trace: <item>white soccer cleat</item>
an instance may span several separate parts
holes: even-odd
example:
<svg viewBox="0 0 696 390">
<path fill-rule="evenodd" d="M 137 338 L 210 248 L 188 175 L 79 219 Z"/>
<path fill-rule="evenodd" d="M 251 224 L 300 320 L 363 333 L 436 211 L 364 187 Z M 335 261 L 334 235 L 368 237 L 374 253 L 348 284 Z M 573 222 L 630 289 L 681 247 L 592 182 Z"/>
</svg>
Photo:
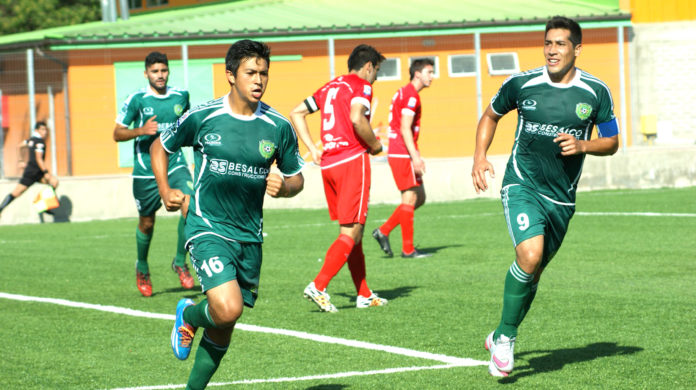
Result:
<svg viewBox="0 0 696 390">
<path fill-rule="evenodd" d="M 363 297 L 358 294 L 356 301 L 356 308 L 366 308 L 376 306 L 384 306 L 388 304 L 388 300 L 380 297 L 372 291 L 370 297 Z"/>
<path fill-rule="evenodd" d="M 494 331 L 487 336 L 484 346 L 486 350 L 491 351 L 491 359 L 489 363 L 489 372 L 492 376 L 501 377 L 507 377 L 514 367 L 514 350 L 515 338 L 509 338 L 501 334 L 496 341 L 493 339 Z"/>
<path fill-rule="evenodd" d="M 313 302 L 319 307 L 320 311 L 329 312 L 336 312 L 338 311 L 334 305 L 330 302 L 330 298 L 329 294 L 323 291 L 316 289 L 314 282 L 310 282 L 304 290 L 304 297 Z"/>
</svg>

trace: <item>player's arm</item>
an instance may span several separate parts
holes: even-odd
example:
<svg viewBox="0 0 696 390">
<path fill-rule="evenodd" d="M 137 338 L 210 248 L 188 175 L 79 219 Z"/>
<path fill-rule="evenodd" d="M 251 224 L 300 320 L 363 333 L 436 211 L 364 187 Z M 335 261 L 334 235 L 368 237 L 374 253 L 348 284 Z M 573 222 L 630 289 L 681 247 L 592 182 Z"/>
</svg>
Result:
<svg viewBox="0 0 696 390">
<path fill-rule="evenodd" d="M 267 181 L 266 192 L 271 196 L 275 198 L 283 197 L 290 198 L 302 191 L 304 184 L 304 179 L 301 173 L 286 177 L 283 177 L 275 173 L 270 173 L 267 177 Z"/>
<path fill-rule="evenodd" d="M 168 211 L 175 211 L 180 209 L 187 200 L 182 191 L 178 189 L 173 189 L 169 186 L 168 177 L 168 170 L 169 154 L 164 148 L 159 137 L 152 143 L 150 150 L 151 164 L 161 198 L 165 206 Z"/>
<path fill-rule="evenodd" d="M 494 112 L 490 104 L 489 104 L 482 116 L 477 126 L 476 141 L 472 171 L 472 178 L 474 187 L 477 193 L 488 189 L 485 173 L 488 170 L 491 178 L 495 177 L 493 165 L 488 161 L 486 156 L 495 134 L 499 119 L 503 117 Z"/>
<path fill-rule="evenodd" d="M 128 127 L 118 123 L 116 125 L 113 132 L 113 137 L 114 141 L 119 142 L 127 141 L 135 138 L 142 135 L 155 135 L 157 132 L 158 125 L 156 121 L 155 122 L 156 115 L 147 120 L 143 126 L 138 128 L 130 129 Z"/>
<path fill-rule="evenodd" d="M 366 116 L 367 107 L 360 103 L 354 103 L 351 105 L 350 118 L 357 135 L 368 145 L 370 154 L 375 155 L 382 151 L 382 144 L 376 137 Z"/>
<path fill-rule="evenodd" d="M 599 136 L 598 138 L 589 140 L 578 140 L 572 135 L 560 132 L 554 140 L 561 149 L 561 155 L 566 156 L 581 154 L 589 154 L 599 156 L 604 156 L 613 155 L 618 149 L 619 142 L 618 137 L 618 122 L 615 117 L 611 120 L 597 125 Z"/>
<path fill-rule="evenodd" d="M 411 159 L 416 175 L 421 177 L 425 172 L 425 164 L 421 157 L 419 152 L 416 147 L 413 137 L 412 128 L 414 117 L 413 115 L 405 115 L 402 111 L 400 126 L 400 130 L 403 140 Z"/>
<path fill-rule="evenodd" d="M 309 99 L 313 99 L 313 97 L 309 97 L 292 110 L 289 117 L 297 135 L 310 152 L 313 160 L 315 164 L 319 165 L 321 161 L 322 151 L 317 146 L 313 140 L 309 131 L 309 128 L 306 120 L 306 116 L 317 111 L 315 110 L 310 110 L 311 105 L 308 101 Z"/>
</svg>

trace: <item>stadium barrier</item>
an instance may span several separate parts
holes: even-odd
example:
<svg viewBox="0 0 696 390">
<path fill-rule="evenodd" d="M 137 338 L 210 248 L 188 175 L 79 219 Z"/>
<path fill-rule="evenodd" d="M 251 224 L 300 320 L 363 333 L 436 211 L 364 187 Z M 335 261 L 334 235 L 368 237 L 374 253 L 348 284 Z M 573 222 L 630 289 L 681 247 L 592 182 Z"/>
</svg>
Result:
<svg viewBox="0 0 696 390">
<path fill-rule="evenodd" d="M 678 187 L 696 186 L 696 145 L 676 147 L 633 147 L 610 157 L 587 156 L 579 190 L 584 191 L 604 189 Z M 61 205 L 56 211 L 56 217 L 43 215 L 45 222 L 78 221 L 120 218 L 136 218 L 137 214 L 131 191 L 131 177 L 126 175 L 107 176 L 61 177 L 57 192 Z M 478 196 L 473 189 L 471 179 L 472 158 L 426 159 L 426 174 L 424 178 L 428 202 L 438 202 L 477 198 L 498 198 L 508 156 L 501 155 L 489 157 L 495 168 L 496 178 L 489 182 L 489 190 Z M 308 165 L 303 172 L 305 177 L 305 190 L 295 197 L 288 199 L 266 199 L 265 208 L 326 208 L 320 169 L 313 165 Z M 401 201 L 385 157 L 375 157 L 372 166 L 372 177 L 371 204 L 395 204 Z M 0 225 L 30 223 L 39 223 L 41 219 L 31 204 L 42 186 L 34 185 L 22 196 L 14 201 L 1 215 Z M 0 180 L 0 196 L 4 197 L 16 184 L 16 180 Z M 157 215 L 176 215 L 166 212 L 163 206 Z"/>
</svg>

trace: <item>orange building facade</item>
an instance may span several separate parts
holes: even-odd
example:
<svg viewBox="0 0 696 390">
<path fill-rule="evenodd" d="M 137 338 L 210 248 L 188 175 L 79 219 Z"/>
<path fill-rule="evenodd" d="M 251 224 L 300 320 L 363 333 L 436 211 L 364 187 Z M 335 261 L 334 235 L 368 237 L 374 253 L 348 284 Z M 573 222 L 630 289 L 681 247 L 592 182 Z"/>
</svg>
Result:
<svg viewBox="0 0 696 390">
<path fill-rule="evenodd" d="M 121 64 L 135 64 L 131 71 L 134 85 L 146 86 L 146 81 L 138 65 L 150 51 L 157 50 L 166 53 L 172 63 L 181 63 L 183 52 L 181 46 L 137 47 L 55 51 L 47 54 L 67 64 L 67 89 L 69 110 L 65 110 L 65 92 L 61 82 L 62 69 L 58 62 L 36 55 L 36 118 L 43 121 L 49 117 L 47 86 L 52 86 L 57 170 L 59 175 L 102 175 L 127 173 L 131 170 L 123 161 L 124 150 L 111 139 L 117 111 L 124 97 L 116 84 L 125 78 Z M 479 101 L 476 76 L 452 77 L 449 56 L 475 53 L 474 34 L 350 39 L 335 39 L 334 44 L 334 76 L 347 72 L 346 60 L 353 47 L 362 42 L 377 47 L 388 59 L 399 59 L 400 78 L 376 81 L 374 88 L 372 124 L 386 138 L 389 105 L 394 92 L 409 81 L 408 70 L 409 59 L 425 56 L 437 58 L 438 75 L 431 87 L 421 91 L 423 113 L 419 143 L 422 154 L 427 158 L 464 158 L 473 155 L 475 134 L 479 113 Z M 272 52 L 269 86 L 263 100 L 285 115 L 296 105 L 330 79 L 331 73 L 328 40 L 310 41 L 269 42 Z M 622 112 L 621 97 L 628 99 L 630 92 L 627 42 L 621 49 L 617 42 L 620 27 L 584 29 L 583 49 L 576 65 L 606 82 L 613 94 L 616 116 L 630 119 L 630 112 Z M 16 53 L 11 61 L 5 54 L 4 71 L 0 73 L 0 90 L 6 98 L 8 115 L 2 122 L 5 131 L 4 172 L 7 178 L 21 174 L 17 153 L 12 147 L 30 134 L 24 53 Z M 480 34 L 480 99 L 483 110 L 508 75 L 490 75 L 486 55 L 493 53 L 516 53 L 521 71 L 543 65 L 543 30 L 522 32 L 501 32 Z M 185 50 L 189 63 L 197 62 L 196 74 L 188 74 L 188 85 L 208 92 L 191 95 L 194 104 L 229 92 L 224 71 L 224 57 L 230 42 L 212 45 L 188 45 Z M 514 137 L 516 114 L 512 112 L 501 120 L 490 154 L 509 154 Z M 170 85 L 185 87 L 181 82 L 174 82 L 175 75 L 181 81 L 183 69 L 171 65 Z M 318 116 L 310 116 L 310 126 L 316 141 L 319 133 Z M 630 120 L 622 120 L 627 142 L 631 144 Z M 623 74 L 620 68 L 620 49 L 625 55 Z M 624 104 L 625 110 L 630 110 L 630 104 Z"/>
</svg>

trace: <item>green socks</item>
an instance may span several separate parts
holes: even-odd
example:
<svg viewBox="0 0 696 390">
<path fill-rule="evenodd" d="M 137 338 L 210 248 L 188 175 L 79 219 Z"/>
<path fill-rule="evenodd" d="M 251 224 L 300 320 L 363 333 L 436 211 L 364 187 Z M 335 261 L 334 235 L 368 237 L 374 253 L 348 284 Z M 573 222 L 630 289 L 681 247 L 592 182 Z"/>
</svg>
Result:
<svg viewBox="0 0 696 390">
<path fill-rule="evenodd" d="M 206 387 L 212 376 L 216 371 L 223 357 L 227 351 L 229 345 L 221 346 L 212 341 L 204 331 L 196 353 L 195 361 L 190 375 L 188 381 L 186 389 L 194 390 L 203 389 Z"/>
<path fill-rule="evenodd" d="M 531 294 L 531 288 L 534 275 L 524 272 L 515 261 L 508 270 L 505 281 L 503 299 L 503 306 L 501 322 L 495 332 L 494 340 L 502 334 L 508 337 L 516 337 L 518 327 L 527 311 L 531 302 L 529 298 Z"/>
<path fill-rule="evenodd" d="M 136 227 L 136 236 L 137 256 L 136 269 L 140 272 L 145 274 L 149 272 L 148 262 L 147 264 L 150 243 L 152 239 L 152 234 L 148 235 L 140 231 L 140 229 Z"/>
<path fill-rule="evenodd" d="M 185 220 L 182 215 L 179 220 L 177 232 L 178 232 L 177 249 L 176 255 L 174 259 L 174 264 L 180 267 L 184 267 L 185 263 L 186 255 L 186 251 L 185 247 L 186 239 L 184 231 L 185 225 Z"/>
<path fill-rule="evenodd" d="M 206 328 L 217 328 L 211 317 L 209 311 L 207 298 L 202 300 L 202 301 L 195 305 L 187 307 L 184 311 L 183 316 L 184 321 L 190 325 L 197 328 L 199 327 Z"/>
</svg>

